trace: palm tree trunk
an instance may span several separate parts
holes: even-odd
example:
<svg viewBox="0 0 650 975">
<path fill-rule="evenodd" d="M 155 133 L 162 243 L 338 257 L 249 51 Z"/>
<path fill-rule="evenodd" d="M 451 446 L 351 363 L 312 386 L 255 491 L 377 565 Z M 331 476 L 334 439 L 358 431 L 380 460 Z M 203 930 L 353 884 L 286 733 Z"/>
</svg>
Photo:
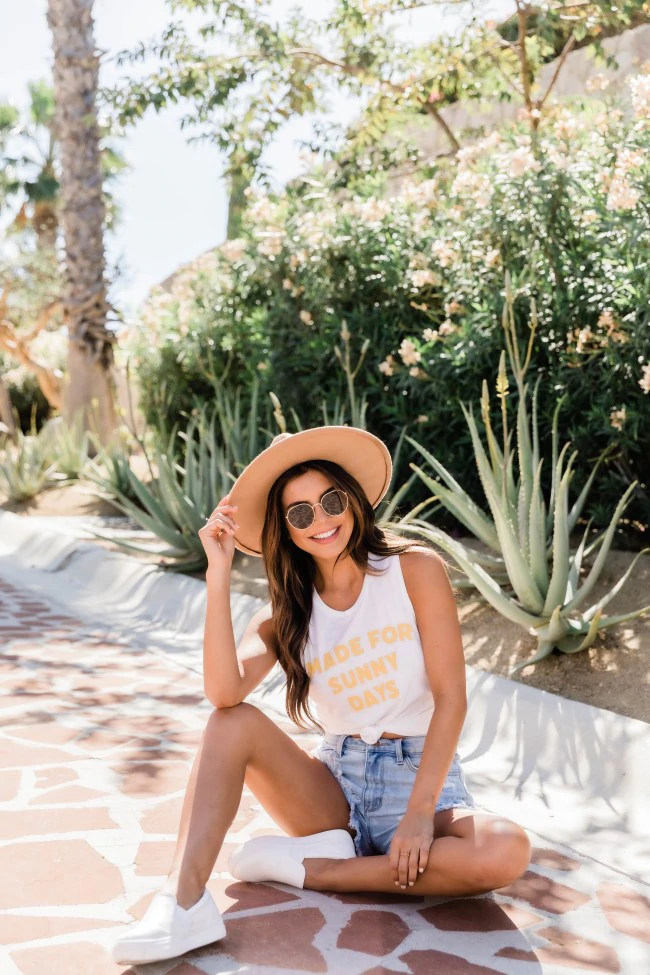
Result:
<svg viewBox="0 0 650 975">
<path fill-rule="evenodd" d="M 64 416 L 70 423 L 79 409 L 83 410 L 85 427 L 95 429 L 103 443 L 107 443 L 116 426 L 113 344 L 116 335 L 107 328 L 107 305 L 103 234 L 105 221 L 96 102 L 99 62 L 93 35 L 92 0 L 48 0 L 47 20 L 53 37 L 56 114 L 55 124 L 61 159 L 61 221 L 64 235 L 66 274 L 64 313 L 68 331 L 68 369 L 64 391 Z"/>
</svg>

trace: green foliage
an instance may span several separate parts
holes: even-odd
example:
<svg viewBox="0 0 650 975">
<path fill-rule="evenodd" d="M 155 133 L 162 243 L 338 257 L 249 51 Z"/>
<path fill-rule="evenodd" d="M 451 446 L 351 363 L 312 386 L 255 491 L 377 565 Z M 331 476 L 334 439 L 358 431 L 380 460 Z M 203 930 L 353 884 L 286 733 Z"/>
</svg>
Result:
<svg viewBox="0 0 650 975">
<path fill-rule="evenodd" d="M 151 532 L 167 544 L 167 548 L 157 553 L 164 559 L 160 566 L 175 571 L 200 571 L 206 567 L 207 561 L 198 532 L 221 499 L 230 489 L 237 475 L 270 441 L 271 437 L 257 426 L 257 408 L 244 415 L 240 395 L 221 392 L 216 401 L 194 412 L 182 430 L 179 420 L 173 425 L 166 447 L 156 446 L 149 467 L 155 475 L 148 484 L 141 480 L 124 459 L 118 461 L 115 453 L 111 471 L 106 472 L 106 459 L 102 458 L 104 469 L 97 463 L 90 463 L 85 475 L 101 488 L 100 494 L 133 519 L 144 529 Z M 150 553 L 152 548 L 112 538 L 113 542 L 127 549 Z M 92 532 L 96 537 L 105 538 L 100 532 Z"/>
<path fill-rule="evenodd" d="M 356 380 L 357 410 L 364 403 L 368 424 L 394 448 L 405 424 L 416 439 L 435 445 L 435 455 L 476 500 L 482 491 L 472 459 L 471 439 L 457 402 L 498 369 L 504 266 L 511 270 L 515 321 L 520 328 L 535 297 L 539 334 L 530 367 L 533 378 L 541 369 L 549 380 L 538 392 L 541 448 L 550 444 L 556 395 L 566 395 L 562 424 L 577 450 L 576 481 L 584 485 L 597 458 L 610 447 L 599 474 L 599 497 L 591 496 L 587 512 L 602 526 L 612 505 L 631 481 L 640 482 L 621 530 L 633 541 L 650 521 L 647 486 L 650 481 L 650 302 L 647 283 L 650 254 L 650 130 L 643 93 L 648 75 L 637 81 L 637 116 L 630 121 L 607 102 L 582 110 L 555 109 L 546 134 L 534 140 L 518 126 L 493 134 L 462 151 L 454 165 L 442 160 L 425 181 L 402 181 L 397 196 L 389 199 L 374 195 L 350 197 L 332 189 L 337 171 L 314 172 L 277 200 L 250 194 L 245 238 L 229 242 L 178 277 L 170 292 L 154 295 L 130 341 L 147 411 L 169 415 L 169 406 L 161 403 L 161 389 L 171 390 L 181 406 L 211 398 L 216 378 L 228 388 L 242 387 L 242 398 L 257 375 L 263 393 L 278 392 L 288 416 L 294 409 L 305 425 L 323 422 L 323 400 L 329 414 L 352 418 L 346 399 L 346 380 L 334 351 L 347 329 L 351 365 L 366 348 Z M 543 471 L 543 487 L 548 487 L 550 470 Z"/>
<path fill-rule="evenodd" d="M 564 2 L 517 3 L 517 16 L 501 25 L 483 20 L 481 5 L 472 0 L 405 0 L 337 0 L 324 15 L 310 18 L 305 10 L 292 10 L 279 22 L 271 0 L 173 0 L 171 8 L 196 12 L 196 30 L 190 31 L 174 20 L 155 41 L 121 53 L 118 62 L 130 66 L 129 76 L 103 95 L 122 125 L 134 124 L 151 108 L 157 112 L 180 101 L 186 110 L 181 123 L 226 152 L 233 181 L 266 178 L 263 151 L 287 120 L 317 111 L 327 115 L 329 95 L 333 86 L 363 100 L 361 119 L 336 141 L 358 162 L 375 149 L 382 155 L 387 131 L 418 114 L 443 131 L 450 150 L 458 150 L 457 134 L 449 130 L 439 110 L 461 99 L 523 100 L 531 127 L 537 129 L 551 90 L 536 92 L 535 86 L 541 67 L 556 55 L 566 56 L 574 45 L 589 46 L 600 57 L 603 38 L 650 19 L 650 9 L 634 0 L 579 2 L 567 10 Z M 449 35 L 432 29 L 417 43 L 400 33 L 401 14 L 425 7 L 448 9 L 453 6 L 460 10 L 465 26 Z M 321 148 L 332 151 L 331 130 Z"/>
<path fill-rule="evenodd" d="M 596 473 L 597 465 L 573 506 L 569 508 L 569 491 L 576 454 L 566 459 L 569 443 L 559 450 L 556 422 L 553 431 L 551 490 L 545 498 L 540 479 L 545 459 L 541 456 L 535 389 L 532 424 L 528 407 L 529 389 L 525 382 L 535 330 L 535 317 L 527 356 L 521 360 L 510 291 L 504 317 L 506 344 L 519 395 L 516 419 L 509 430 L 507 403 L 509 388 L 503 352 L 496 384 L 497 396 L 501 400 L 502 444 L 498 442 L 492 424 L 486 383 L 481 403 L 484 432 L 482 439 L 471 409 L 462 408 L 471 436 L 475 461 L 490 514 L 478 507 L 438 460 L 420 444 L 408 438 L 444 483 L 412 464 L 414 471 L 467 529 L 499 556 L 482 554 L 421 519 L 410 517 L 402 529 L 418 532 L 451 555 L 470 580 L 496 610 L 538 637 L 537 654 L 513 668 L 512 673 L 549 655 L 554 648 L 570 654 L 590 647 L 602 629 L 650 612 L 650 605 L 616 617 L 603 617 L 603 611 L 632 574 L 641 553 L 636 556 L 621 579 L 591 607 L 582 609 L 602 573 L 618 522 L 637 484 L 631 484 L 618 502 L 604 533 L 590 542 L 590 521 L 576 550 L 571 552 L 571 537 Z M 597 555 L 585 579 L 580 580 L 583 558 L 598 549 Z M 506 592 L 495 575 L 504 569 L 511 592 Z"/>
<path fill-rule="evenodd" d="M 40 430 L 37 434 L 32 425 L 32 434 L 25 435 L 21 430 L 17 430 L 15 443 L 4 437 L 3 449 L 0 449 L 0 485 L 10 501 L 19 501 L 33 498 L 46 486 L 56 469 L 49 451 L 49 444 Z"/>
</svg>

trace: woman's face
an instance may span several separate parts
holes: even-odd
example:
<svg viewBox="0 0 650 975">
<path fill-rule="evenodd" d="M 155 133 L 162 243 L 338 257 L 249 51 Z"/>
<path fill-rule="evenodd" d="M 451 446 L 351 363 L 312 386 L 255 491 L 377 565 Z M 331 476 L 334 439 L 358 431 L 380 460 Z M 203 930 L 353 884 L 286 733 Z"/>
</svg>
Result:
<svg viewBox="0 0 650 975">
<path fill-rule="evenodd" d="M 317 559 L 336 558 L 345 548 L 352 532 L 354 516 L 349 505 L 342 514 L 334 516 L 326 514 L 318 503 L 326 492 L 336 487 L 328 476 L 318 471 L 314 470 L 294 478 L 285 485 L 282 495 L 282 509 L 288 531 L 292 540 L 297 546 Z M 304 530 L 295 529 L 285 518 L 289 506 L 300 502 L 307 502 L 316 506 L 312 525 Z"/>
</svg>

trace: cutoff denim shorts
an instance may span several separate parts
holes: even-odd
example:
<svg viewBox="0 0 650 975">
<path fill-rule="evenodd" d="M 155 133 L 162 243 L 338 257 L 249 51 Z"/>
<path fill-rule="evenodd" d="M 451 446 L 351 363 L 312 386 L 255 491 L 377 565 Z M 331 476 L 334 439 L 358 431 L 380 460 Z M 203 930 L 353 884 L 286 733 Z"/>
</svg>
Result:
<svg viewBox="0 0 650 975">
<path fill-rule="evenodd" d="M 426 736 L 413 736 L 393 739 L 381 738 L 374 744 L 367 744 L 363 740 L 347 735 L 327 734 L 313 755 L 324 763 L 340 784 L 350 807 L 349 826 L 357 831 L 353 840 L 357 856 L 388 854 L 394 833 L 406 810 L 418 770 Z M 457 751 L 453 758 L 436 806 L 436 812 L 455 807 L 477 808 L 467 788 Z"/>
</svg>

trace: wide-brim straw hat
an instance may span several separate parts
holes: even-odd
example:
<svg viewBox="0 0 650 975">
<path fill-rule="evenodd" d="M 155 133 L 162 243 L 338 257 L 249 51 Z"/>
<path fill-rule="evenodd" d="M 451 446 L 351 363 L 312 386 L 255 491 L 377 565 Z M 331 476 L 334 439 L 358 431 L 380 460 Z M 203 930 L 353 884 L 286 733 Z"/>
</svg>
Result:
<svg viewBox="0 0 650 975">
<path fill-rule="evenodd" d="M 301 462 L 320 459 L 334 462 L 354 477 L 360 484 L 373 508 L 379 504 L 388 489 L 392 474 L 392 462 L 390 453 L 382 440 L 365 430 L 346 426 L 324 426 L 305 430 L 294 434 L 282 433 L 242 471 L 230 491 L 230 503 L 239 506 L 234 518 L 240 528 L 234 538 L 236 548 L 249 555 L 262 557 L 261 540 L 269 491 L 277 478 L 289 468 Z"/>
</svg>

